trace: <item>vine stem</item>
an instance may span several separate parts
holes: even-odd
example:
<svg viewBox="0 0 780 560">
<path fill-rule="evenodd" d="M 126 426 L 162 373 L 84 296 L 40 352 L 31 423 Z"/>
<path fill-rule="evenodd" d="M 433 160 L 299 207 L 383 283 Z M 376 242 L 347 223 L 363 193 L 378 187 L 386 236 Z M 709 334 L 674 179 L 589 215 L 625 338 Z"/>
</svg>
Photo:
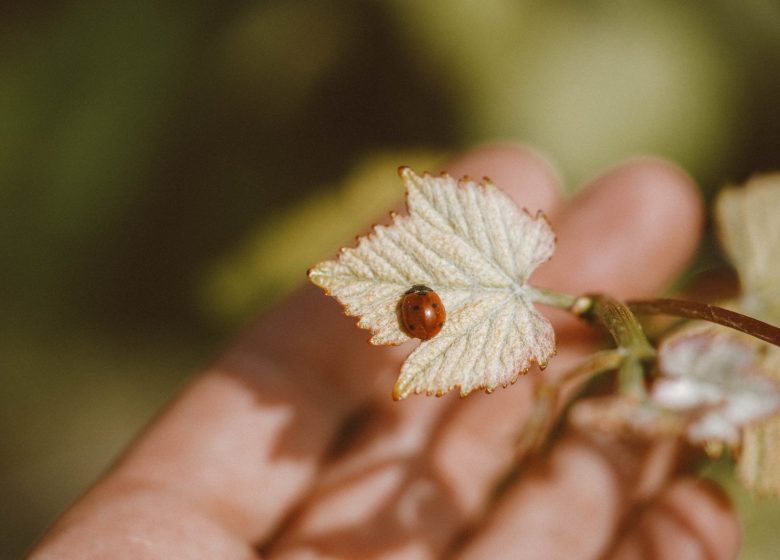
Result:
<svg viewBox="0 0 780 560">
<path fill-rule="evenodd" d="M 553 428 L 557 413 L 566 405 L 568 401 L 576 397 L 576 391 L 572 389 L 566 402 L 561 402 L 564 385 L 573 388 L 581 387 L 591 379 L 602 373 L 619 368 L 623 362 L 625 357 L 617 348 L 596 352 L 561 376 L 550 380 L 545 379 L 536 391 L 536 401 L 532 411 L 531 417 L 518 438 L 517 448 L 518 456 L 536 452 L 543 445 Z"/>
<path fill-rule="evenodd" d="M 703 320 L 722 325 L 742 332 L 780 347 L 780 328 L 751 317 L 713 305 L 694 301 L 671 299 L 652 299 L 650 300 L 636 300 L 627 302 L 628 307 L 635 313 L 644 314 L 662 314 L 691 319 Z"/>
<path fill-rule="evenodd" d="M 580 297 L 570 308 L 573 313 L 583 319 L 600 325 L 607 330 L 614 340 L 618 350 L 624 356 L 618 371 L 620 392 L 641 401 L 647 398 L 645 386 L 643 362 L 652 360 L 655 356 L 655 351 L 645 335 L 639 322 L 633 312 L 622 302 L 605 294 L 591 294 Z"/>
<path fill-rule="evenodd" d="M 529 288 L 531 300 L 538 303 L 564 309 L 570 309 L 579 298 L 578 296 L 528 285 L 527 288 Z"/>
<path fill-rule="evenodd" d="M 600 324 L 610 333 L 618 347 L 639 360 L 645 360 L 652 359 L 655 355 L 655 351 L 647 339 L 639 322 L 630 308 L 620 301 L 605 294 L 590 294 L 583 297 L 573 308 L 573 312 L 582 318 Z"/>
<path fill-rule="evenodd" d="M 633 300 L 625 302 L 631 312 L 639 314 L 662 314 L 689 319 L 709 321 L 739 331 L 780 347 L 780 328 L 757 319 L 726 309 L 710 304 L 686 300 L 660 298 L 645 300 Z M 593 304 L 593 296 L 576 296 L 538 287 L 528 286 L 531 290 L 530 294 L 532 301 L 568 310 L 577 316 L 582 316 Z"/>
</svg>

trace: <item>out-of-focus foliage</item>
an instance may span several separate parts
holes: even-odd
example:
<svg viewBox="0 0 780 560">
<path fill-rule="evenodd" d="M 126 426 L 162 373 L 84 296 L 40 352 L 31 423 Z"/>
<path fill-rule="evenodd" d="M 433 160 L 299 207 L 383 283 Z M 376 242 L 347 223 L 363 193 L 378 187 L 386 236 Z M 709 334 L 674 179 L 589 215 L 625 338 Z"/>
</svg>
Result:
<svg viewBox="0 0 780 560">
<path fill-rule="evenodd" d="M 721 244 L 737 271 L 741 286 L 740 298 L 732 304 L 738 310 L 774 324 L 780 324 L 777 300 L 780 256 L 780 243 L 777 215 L 780 210 L 780 174 L 754 176 L 743 186 L 730 188 L 721 192 L 717 200 L 715 216 Z M 780 510 L 777 499 L 780 494 L 780 419 L 777 415 L 744 430 L 742 445 L 736 463 L 737 484 L 724 464 L 708 468 L 713 476 L 727 487 L 738 508 L 745 535 L 745 544 L 742 557 L 759 559 L 771 557 L 777 546 L 776 525 L 780 517 Z M 780 349 L 745 336 L 746 342 L 760 349 L 764 368 L 780 380 Z"/>
<path fill-rule="evenodd" d="M 739 126 L 743 73 L 733 48 L 722 40 L 712 26 L 712 18 L 690 4 L 664 2 L 600 3 L 586 7 L 579 2 L 494 0 L 476 3 L 468 0 L 457 0 L 447 3 L 402 1 L 393 3 L 407 39 L 452 85 L 459 113 L 471 116 L 465 125 L 468 138 L 519 136 L 554 155 L 573 184 L 578 184 L 619 158 L 649 151 L 670 156 L 698 175 L 721 163 L 733 149 Z"/>
<path fill-rule="evenodd" d="M 721 193 L 717 200 L 716 215 L 721 240 L 739 275 L 741 286 L 741 294 L 736 307 L 741 311 L 774 324 L 780 324 L 780 223 L 777 216 L 780 211 L 780 174 L 753 177 L 743 188 L 731 188 Z M 780 498 L 780 418 L 776 417 L 746 430 L 737 468 L 738 477 L 750 491 Z M 780 379 L 780 348 L 762 343 L 763 360 L 767 369 Z"/>
<path fill-rule="evenodd" d="M 416 1 L 217 0 L 73 0 L 69 2 L 11 2 L 0 8 L 0 355 L 0 557 L 18 558 L 39 532 L 109 462 L 155 409 L 227 333 L 227 322 L 288 292 L 312 263 L 325 257 L 356 229 L 339 219 L 346 205 L 358 222 L 382 214 L 397 192 L 397 164 L 426 165 L 424 160 L 387 161 L 386 170 L 357 187 L 358 166 L 375 154 L 408 153 L 410 147 L 450 153 L 473 143 L 499 138 L 530 143 L 549 153 L 571 184 L 628 154 L 656 152 L 682 163 L 707 190 L 780 165 L 780 7 L 766 0 L 699 4 L 652 0 L 624 3 L 563 0 Z"/>
<path fill-rule="evenodd" d="M 715 481 L 724 488 L 735 506 L 741 527 L 742 535 L 741 548 L 739 558 L 743 560 L 766 560 L 775 556 L 778 544 L 777 526 L 780 519 L 780 509 L 776 499 L 757 497 L 744 487 L 733 475 L 733 462 L 727 457 L 723 457 L 720 461 L 708 464 L 700 474 Z"/>
<path fill-rule="evenodd" d="M 185 23 L 159 9 L 154 2 L 144 1 L 133 3 L 77 2 L 72 8 L 20 15 L 18 21 L 5 21 L 0 39 L 0 213 L 3 226 L 0 249 L 3 256 L 2 283 L 15 297 L 8 302 L 21 313 L 48 314 L 50 309 L 63 306 L 62 289 L 86 252 L 97 249 L 134 201 L 162 140 L 169 101 L 175 90 L 188 32 Z"/>
</svg>

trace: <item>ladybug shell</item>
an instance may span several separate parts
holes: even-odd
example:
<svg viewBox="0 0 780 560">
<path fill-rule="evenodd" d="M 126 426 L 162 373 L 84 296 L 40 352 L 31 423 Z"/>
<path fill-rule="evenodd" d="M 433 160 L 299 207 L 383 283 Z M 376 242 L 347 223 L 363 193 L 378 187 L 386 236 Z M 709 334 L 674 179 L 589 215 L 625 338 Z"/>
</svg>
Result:
<svg viewBox="0 0 780 560">
<path fill-rule="evenodd" d="M 446 312 L 438 294 L 426 286 L 416 285 L 403 296 L 400 305 L 401 322 L 404 329 L 410 336 L 423 340 L 428 340 L 439 333 L 446 319 Z"/>
</svg>

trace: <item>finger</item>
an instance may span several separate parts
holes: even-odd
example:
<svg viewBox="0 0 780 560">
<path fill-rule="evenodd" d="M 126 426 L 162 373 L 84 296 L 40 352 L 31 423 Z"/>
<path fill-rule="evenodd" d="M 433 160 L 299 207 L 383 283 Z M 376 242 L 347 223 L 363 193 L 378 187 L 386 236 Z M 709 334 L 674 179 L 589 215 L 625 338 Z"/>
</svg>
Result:
<svg viewBox="0 0 780 560">
<path fill-rule="evenodd" d="M 567 432 L 549 456 L 537 460 L 523 473 L 483 523 L 476 537 L 467 543 L 459 557 L 465 559 L 490 558 L 515 558 L 519 555 L 527 559 L 567 558 L 601 558 L 609 548 L 614 531 L 636 494 L 636 489 L 643 484 L 645 464 L 657 464 L 656 455 L 668 456 L 669 446 L 639 445 L 588 438 L 575 432 Z"/>
<path fill-rule="evenodd" d="M 176 493 L 169 493 L 143 481 L 119 480 L 113 477 L 108 485 L 102 485 L 87 494 L 76 507 L 61 519 L 29 556 L 29 560 L 91 559 L 132 560 L 163 559 L 228 558 L 238 560 L 259 560 L 252 546 L 233 532 L 214 515 L 189 502 Z"/>
<path fill-rule="evenodd" d="M 397 429 L 389 431 L 386 418 L 379 419 L 365 431 L 363 443 L 351 456 L 328 469 L 331 479 L 339 482 L 319 488 L 315 498 L 288 531 L 274 551 L 322 551 L 339 556 L 357 549 L 362 558 L 384 553 L 389 547 L 404 546 L 431 547 L 433 555 L 461 524 L 480 513 L 493 486 L 512 460 L 515 438 L 532 405 L 532 384 L 527 382 L 489 396 L 475 394 L 464 401 L 411 399 L 395 406 Z M 565 254 L 552 260 L 561 263 L 570 258 L 580 239 L 595 235 L 594 243 L 581 248 L 589 253 L 585 257 L 604 264 L 590 269 L 589 284 L 610 287 L 611 277 L 627 273 L 623 260 L 602 254 L 600 248 L 616 235 L 628 248 L 616 244 L 613 250 L 636 261 L 632 251 L 652 255 L 661 247 L 680 242 L 688 252 L 695 244 L 696 226 L 678 232 L 629 227 L 634 213 L 646 213 L 662 224 L 671 214 L 696 225 L 699 208 L 689 180 L 666 164 L 630 164 L 598 180 L 584 200 L 556 220 Z M 373 497 L 373 514 L 356 529 L 353 518 L 334 507 L 340 493 L 345 494 L 362 487 L 362 497 Z M 631 276 L 629 293 L 655 290 L 663 275 L 667 282 L 681 265 L 675 260 L 656 263 L 655 275 Z M 671 210 L 664 200 L 646 199 L 644 191 L 628 181 L 635 181 L 641 186 L 652 180 L 660 183 L 659 191 L 678 206 Z M 544 278 L 554 287 L 561 286 L 573 271 L 560 265 Z M 575 362 L 583 348 L 564 350 L 551 363 L 565 365 Z M 401 470 L 390 489 L 381 492 L 366 480 L 390 480 L 390 473 Z M 419 512 L 414 523 L 403 523 L 403 510 Z M 368 532 L 372 538 L 367 542 L 361 537 Z M 426 417 L 425 423 L 413 419 Z M 621 212 L 615 212 L 617 200 Z"/>
<path fill-rule="evenodd" d="M 217 543 L 229 535 L 244 542 L 261 540 L 274 530 L 279 521 L 310 487 L 325 452 L 347 416 L 359 408 L 381 388 L 382 395 L 389 395 L 401 355 L 398 349 L 376 348 L 366 344 L 367 334 L 355 328 L 354 320 L 344 316 L 338 305 L 311 286 L 296 293 L 252 327 L 226 357 L 188 387 L 127 454 L 107 478 L 100 483 L 51 530 L 49 541 L 76 547 L 99 536 L 104 528 L 97 516 L 109 517 L 113 507 L 124 522 L 113 527 L 120 534 L 102 536 L 119 543 L 135 531 L 142 535 L 149 517 L 142 504 L 153 502 L 160 496 L 188 505 L 180 514 L 159 524 L 171 534 L 199 526 L 204 516 L 218 521 L 218 529 L 210 533 Z M 469 172 L 477 176 L 491 170 L 479 163 L 484 160 L 495 166 L 494 180 L 515 187 L 548 207 L 556 200 L 554 176 L 538 158 L 525 150 L 503 146 L 480 148 L 474 155 L 462 157 L 458 174 Z M 198 535 L 207 540 L 210 532 L 203 529 Z M 72 531 L 73 520 L 78 520 L 79 531 Z"/>
<path fill-rule="evenodd" d="M 647 560 L 673 558 L 712 560 L 736 558 L 739 551 L 740 532 L 737 520 L 732 507 L 722 490 L 713 484 L 698 479 L 687 478 L 676 481 L 641 512 L 636 523 L 631 526 L 620 536 L 613 552 L 609 557 L 615 560 Z"/>
<path fill-rule="evenodd" d="M 604 558 L 629 559 L 700 558 L 704 559 L 735 558 L 739 545 L 739 528 L 732 509 L 722 492 L 714 486 L 692 478 L 678 480 L 659 493 L 657 486 L 650 504 L 642 502 L 633 513 L 630 506 L 647 495 L 647 470 L 669 462 L 669 448 L 663 444 L 641 449 L 614 442 L 599 442 L 569 433 L 548 458 L 535 463 L 489 517 L 478 537 L 468 544 L 460 558 L 515 558 L 520 550 L 524 558 Z M 636 519 L 626 527 L 625 519 Z M 656 478 L 658 473 L 651 473 L 649 478 Z"/>
<path fill-rule="evenodd" d="M 701 199 L 693 181 L 678 168 L 662 160 L 643 158 L 618 166 L 596 179 L 573 203 L 556 228 L 558 243 L 555 256 L 548 265 L 540 268 L 534 280 L 539 284 L 570 293 L 604 292 L 620 298 L 648 296 L 661 289 L 682 270 L 699 242 L 703 216 Z"/>
</svg>

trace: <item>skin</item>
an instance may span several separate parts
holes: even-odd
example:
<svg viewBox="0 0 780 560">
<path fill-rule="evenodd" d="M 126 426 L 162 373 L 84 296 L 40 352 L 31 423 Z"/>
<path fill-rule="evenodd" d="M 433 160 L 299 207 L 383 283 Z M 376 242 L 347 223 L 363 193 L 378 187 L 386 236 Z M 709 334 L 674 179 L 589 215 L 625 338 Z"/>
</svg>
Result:
<svg viewBox="0 0 780 560">
<path fill-rule="evenodd" d="M 32 554 L 34 559 L 359 558 L 517 558 L 520 550 L 523 558 L 735 558 L 739 544 L 738 523 L 720 491 L 679 471 L 674 443 L 632 444 L 565 429 L 547 455 L 532 459 L 520 474 L 507 482 L 513 447 L 533 404 L 533 389 L 541 378 L 560 375 L 595 347 L 589 330 L 559 311 L 543 310 L 555 323 L 560 351 L 543 374 L 534 369 L 510 388 L 460 399 L 455 394 L 440 398 L 411 397 L 399 403 L 389 397 L 407 347 L 373 347 L 333 300 L 308 286 L 257 321 L 212 367 L 194 379 L 128 450 L 115 466 L 55 523 Z M 528 149 L 488 145 L 469 152 L 446 168 L 453 175 L 489 176 L 523 207 L 545 209 L 559 238 L 556 255 L 531 278 L 535 285 L 575 293 L 603 291 L 619 297 L 650 296 L 662 288 L 681 270 L 697 245 L 702 218 L 701 204 L 691 179 L 670 164 L 652 159 L 630 160 L 602 174 L 571 202 L 563 199 L 556 175 L 544 161 Z"/>
</svg>

